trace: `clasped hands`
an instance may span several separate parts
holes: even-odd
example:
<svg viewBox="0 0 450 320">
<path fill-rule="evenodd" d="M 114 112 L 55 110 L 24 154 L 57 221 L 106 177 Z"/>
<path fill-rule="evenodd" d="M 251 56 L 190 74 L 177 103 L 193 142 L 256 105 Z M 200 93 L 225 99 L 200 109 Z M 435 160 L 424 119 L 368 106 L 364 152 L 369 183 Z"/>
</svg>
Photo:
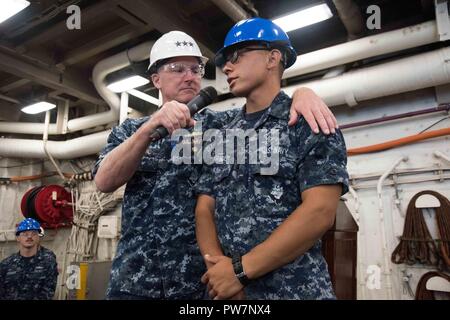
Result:
<svg viewBox="0 0 450 320">
<path fill-rule="evenodd" d="M 217 300 L 227 299 L 236 300 L 240 300 L 245 299 L 245 293 L 243 289 L 244 287 L 237 278 L 233 269 L 232 259 L 226 256 L 211 256 L 207 254 L 204 257 L 206 263 L 208 267 L 208 271 L 201 277 L 201 282 L 207 285 L 208 294 L 212 299 Z"/>
</svg>

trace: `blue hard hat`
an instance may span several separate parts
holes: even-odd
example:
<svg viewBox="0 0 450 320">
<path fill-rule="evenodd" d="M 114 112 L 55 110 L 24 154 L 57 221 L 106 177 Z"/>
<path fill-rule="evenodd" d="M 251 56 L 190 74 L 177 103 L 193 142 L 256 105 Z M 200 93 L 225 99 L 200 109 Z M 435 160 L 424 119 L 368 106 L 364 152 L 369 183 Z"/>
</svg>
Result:
<svg viewBox="0 0 450 320">
<path fill-rule="evenodd" d="M 34 230 L 39 231 L 40 235 L 42 232 L 42 230 L 40 225 L 39 222 L 34 219 L 30 218 L 27 218 L 20 222 L 16 230 L 16 236 L 18 236 L 21 232 L 25 231 Z"/>
<path fill-rule="evenodd" d="M 295 50 L 292 46 L 288 35 L 277 25 L 270 20 L 259 18 L 252 18 L 250 19 L 240 21 L 234 25 L 227 34 L 224 42 L 224 46 L 216 53 L 215 60 L 216 66 L 222 66 L 226 63 L 224 54 L 227 48 L 247 42 L 263 42 L 280 49 L 284 49 L 286 57 L 285 68 L 288 68 L 294 64 L 297 58 L 297 54 Z"/>
</svg>

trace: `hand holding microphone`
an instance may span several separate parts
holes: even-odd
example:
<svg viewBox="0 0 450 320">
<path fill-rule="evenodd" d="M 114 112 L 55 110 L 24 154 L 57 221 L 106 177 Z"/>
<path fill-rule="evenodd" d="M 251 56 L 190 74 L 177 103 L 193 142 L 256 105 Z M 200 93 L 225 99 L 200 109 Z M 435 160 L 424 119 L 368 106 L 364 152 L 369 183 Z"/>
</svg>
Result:
<svg viewBox="0 0 450 320">
<path fill-rule="evenodd" d="M 217 92 L 212 86 L 202 89 L 187 105 L 187 109 L 184 104 L 173 101 L 167 103 L 159 112 L 159 117 L 162 117 L 159 121 L 162 125 L 158 126 L 150 135 L 153 141 L 158 140 L 166 136 L 171 132 L 179 128 L 193 125 L 193 121 L 191 118 L 194 114 L 211 103 L 217 97 Z"/>
</svg>

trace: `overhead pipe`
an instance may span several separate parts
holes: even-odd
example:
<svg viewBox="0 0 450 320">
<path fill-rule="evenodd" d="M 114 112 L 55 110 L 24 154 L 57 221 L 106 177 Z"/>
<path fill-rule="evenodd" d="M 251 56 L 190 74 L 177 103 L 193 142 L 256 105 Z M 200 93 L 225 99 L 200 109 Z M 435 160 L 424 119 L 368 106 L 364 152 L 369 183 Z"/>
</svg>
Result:
<svg viewBox="0 0 450 320">
<path fill-rule="evenodd" d="M 332 106 L 344 104 L 351 106 L 355 106 L 358 102 L 420 89 L 442 85 L 450 82 L 450 47 L 446 47 L 438 50 L 428 52 L 382 64 L 349 72 L 334 78 L 302 83 L 287 87 L 282 89 L 290 96 L 298 87 L 308 87 L 315 91 L 325 102 L 327 105 Z"/>
<path fill-rule="evenodd" d="M 242 7 L 238 6 L 240 5 L 233 0 L 211 0 L 211 2 L 212 2 L 224 12 L 235 22 L 236 22 L 250 18 L 250 16 Z"/>
<path fill-rule="evenodd" d="M 117 94 L 109 90 L 106 86 L 105 79 L 107 75 L 130 65 L 134 62 L 145 60 L 149 58 L 150 49 L 155 41 L 148 41 L 128 50 L 122 52 L 98 62 L 94 67 L 92 76 L 94 85 L 100 95 L 107 103 L 112 108 L 108 111 L 70 120 L 67 122 L 67 132 L 74 132 L 117 121 L 119 118 L 120 100 Z M 0 132 L 10 133 L 33 134 L 43 134 L 45 127 L 44 123 L 3 122 L 0 122 Z M 54 135 L 59 134 L 56 124 L 50 124 L 48 130 L 48 135 Z"/>
<path fill-rule="evenodd" d="M 47 149 L 55 159 L 73 159 L 90 155 L 95 154 L 102 150 L 106 144 L 110 130 L 100 132 L 69 140 L 63 141 L 47 141 Z M 46 158 L 46 154 L 43 145 L 43 141 L 30 139 L 0 139 L 0 155 L 4 157 L 23 158 Z"/>
<path fill-rule="evenodd" d="M 349 72 L 337 77 L 309 82 L 305 82 L 282 88 L 290 96 L 294 93 L 296 89 L 303 87 L 308 87 L 315 91 L 328 106 L 333 106 L 345 104 L 354 106 L 359 102 L 396 94 L 442 85 L 450 82 L 450 47 L 446 47 L 441 49 L 405 58 L 371 67 L 361 69 Z M 245 98 L 234 98 L 210 105 L 210 108 L 217 110 L 226 110 L 235 107 L 241 107 L 245 102 Z"/>
<path fill-rule="evenodd" d="M 358 39 L 298 56 L 296 63 L 284 72 L 283 77 L 285 79 L 305 74 L 364 59 L 390 53 L 434 43 L 440 41 L 436 21 L 433 20 L 416 25 L 400 29 Z"/>
<path fill-rule="evenodd" d="M 424 23 L 364 38 L 334 46 L 299 56 L 296 63 L 284 72 L 283 78 L 288 78 L 336 66 L 363 59 L 432 43 L 440 41 L 436 21 L 430 21 Z M 86 129 L 118 120 L 120 101 L 117 95 L 106 88 L 104 81 L 107 74 L 129 65 L 130 61 L 139 61 L 148 58 L 150 49 L 154 42 L 146 42 L 136 47 L 100 61 L 94 68 L 93 77 L 94 84 L 100 94 L 107 102 L 112 110 L 71 120 L 68 121 L 68 132 L 72 132 Z M 44 124 L 40 123 L 0 122 L 0 132 L 9 133 L 36 134 L 42 134 L 44 130 Z M 49 131 L 50 135 L 60 134 L 55 124 L 50 124 Z"/>
<path fill-rule="evenodd" d="M 120 99 L 117 94 L 107 88 L 105 80 L 106 76 L 111 73 L 122 69 L 130 65 L 134 62 L 138 62 L 149 58 L 150 50 L 155 41 L 147 41 L 135 47 L 105 59 L 96 64 L 93 70 L 93 83 L 101 97 L 106 101 L 111 108 L 109 111 L 69 121 L 68 126 L 69 131 L 76 131 L 90 128 L 100 124 L 104 124 L 116 121 L 119 119 Z"/>
<path fill-rule="evenodd" d="M 347 31 L 348 35 L 348 39 L 351 40 L 358 38 L 363 34 L 365 30 L 364 21 L 361 14 L 360 9 L 353 0 L 333 0 L 333 4 L 334 4 L 337 10 L 339 16 Z"/>
<path fill-rule="evenodd" d="M 47 146 L 48 140 L 48 132 L 50 117 L 50 110 L 47 110 L 45 116 L 45 127 L 43 137 L 43 148 L 46 155 L 50 160 L 56 169 L 59 175 L 62 179 L 64 181 L 65 181 L 65 177 L 54 159 L 52 155 L 49 151 Z"/>
<path fill-rule="evenodd" d="M 450 68 L 448 64 L 450 60 L 450 47 L 445 48 L 406 58 L 376 66 L 353 71 L 334 78 L 299 84 L 282 89 L 291 94 L 299 87 L 311 87 L 330 106 L 347 103 L 354 106 L 357 102 L 376 98 L 435 86 L 450 82 Z M 11 156 L 29 158 L 45 158 L 40 142 L 33 140 L 11 139 L 0 139 L 0 156 Z M 108 104 L 116 107 L 116 103 L 120 104 L 119 98 L 105 87 L 104 80 L 107 74 L 114 69 L 113 64 L 114 60 L 122 60 L 127 53 L 122 53 L 97 64 L 97 69 L 95 81 L 105 96 L 109 99 L 105 92 L 113 95 Z M 107 134 L 103 134 L 103 143 L 99 145 L 98 140 L 92 140 L 93 146 L 90 147 L 90 153 L 86 152 L 86 147 L 90 145 L 89 139 L 83 140 L 83 145 L 79 145 L 81 151 L 75 152 L 78 142 L 74 143 L 76 139 L 63 142 L 49 142 L 49 146 L 54 143 L 66 143 L 71 146 L 70 151 L 70 156 L 65 157 L 57 150 L 50 152 L 58 159 L 74 158 L 98 152 L 103 147 Z M 103 117 L 117 113 L 118 120 L 118 108 L 110 111 L 69 121 L 70 123 L 83 122 L 83 126 L 78 126 L 85 128 L 110 122 L 110 119 L 100 121 L 99 117 Z M 234 103 L 241 106 L 242 98 L 238 98 L 220 102 L 210 106 L 214 109 L 225 109 Z M 140 46 L 140 52 L 147 51 L 147 56 L 149 44 Z M 5 132 L 2 127 L 3 123 L 0 122 L 0 132 Z M 140 61 L 136 59 L 133 60 L 130 53 L 130 61 Z M 16 127 L 25 125 L 17 122 Z"/>
</svg>

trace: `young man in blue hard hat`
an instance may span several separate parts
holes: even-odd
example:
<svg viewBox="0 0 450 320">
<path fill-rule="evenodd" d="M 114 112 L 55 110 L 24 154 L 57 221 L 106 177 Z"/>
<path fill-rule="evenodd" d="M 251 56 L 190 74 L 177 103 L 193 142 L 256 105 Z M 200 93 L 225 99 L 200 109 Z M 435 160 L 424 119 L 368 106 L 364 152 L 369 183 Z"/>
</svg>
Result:
<svg viewBox="0 0 450 320">
<path fill-rule="evenodd" d="M 225 164 L 203 165 L 203 172 L 197 187 L 199 195 L 196 208 L 197 240 L 208 268 L 201 281 L 208 285 L 208 294 L 215 299 L 227 299 L 241 292 L 247 299 L 335 299 L 326 263 L 321 253 L 320 237 L 333 225 L 339 197 L 348 191 L 348 175 L 346 169 L 346 149 L 341 131 L 329 136 L 313 133 L 304 118 L 300 118 L 294 127 L 287 126 L 291 99 L 280 90 L 280 82 L 284 69 L 289 67 L 296 61 L 296 55 L 285 32 L 270 20 L 253 18 L 238 23 L 228 32 L 224 46 L 216 55 L 215 63 L 227 76 L 231 91 L 235 96 L 246 97 L 246 104 L 222 132 L 227 149 Z M 249 164 L 256 151 L 260 157 L 263 148 L 277 161 L 271 168 L 261 161 Z M 228 143 L 232 142 L 239 129 L 249 137 L 233 148 L 228 148 Z M 233 160 L 239 157 L 239 152 L 245 153 L 245 163 Z M 215 145 L 216 150 L 223 150 L 223 146 Z M 252 150 L 252 142 L 259 147 Z"/>
<path fill-rule="evenodd" d="M 30 217 L 20 222 L 16 230 L 16 237 L 19 244 L 19 252 L 12 255 L 4 260 L 0 264 L 0 300 L 49 300 L 53 298 L 56 288 L 58 272 L 55 254 L 50 250 L 40 246 L 40 239 L 43 235 L 43 230 L 38 222 Z"/>
<path fill-rule="evenodd" d="M 162 107 L 152 116 L 139 119 L 129 119 L 113 129 L 93 171 L 97 187 L 104 192 L 111 192 L 127 182 L 122 211 L 122 234 L 112 266 L 107 298 L 114 299 L 201 299 L 205 291 L 199 279 L 204 271 L 203 259 L 196 244 L 194 211 L 196 199 L 192 189 L 199 177 L 200 165 L 176 165 L 171 159 L 172 144 L 169 136 L 153 143 L 149 137 L 157 126 L 164 126 L 170 133 L 179 128 L 192 126 L 193 122 L 186 105 L 199 92 L 207 58 L 203 57 L 195 40 L 184 32 L 172 31 L 164 35 L 156 41 L 151 50 L 149 68 L 153 84 L 161 91 L 163 103 Z M 315 108 L 324 104 L 309 90 L 298 91 L 297 100 L 293 113 L 314 114 L 318 121 L 330 115 L 328 109 Z M 206 109 L 195 115 L 195 119 L 202 122 L 202 128 L 220 128 L 231 119 L 235 111 L 217 113 Z M 329 128 L 334 131 L 334 121 L 329 121 Z M 312 118 L 312 125 L 316 124 Z"/>
</svg>

